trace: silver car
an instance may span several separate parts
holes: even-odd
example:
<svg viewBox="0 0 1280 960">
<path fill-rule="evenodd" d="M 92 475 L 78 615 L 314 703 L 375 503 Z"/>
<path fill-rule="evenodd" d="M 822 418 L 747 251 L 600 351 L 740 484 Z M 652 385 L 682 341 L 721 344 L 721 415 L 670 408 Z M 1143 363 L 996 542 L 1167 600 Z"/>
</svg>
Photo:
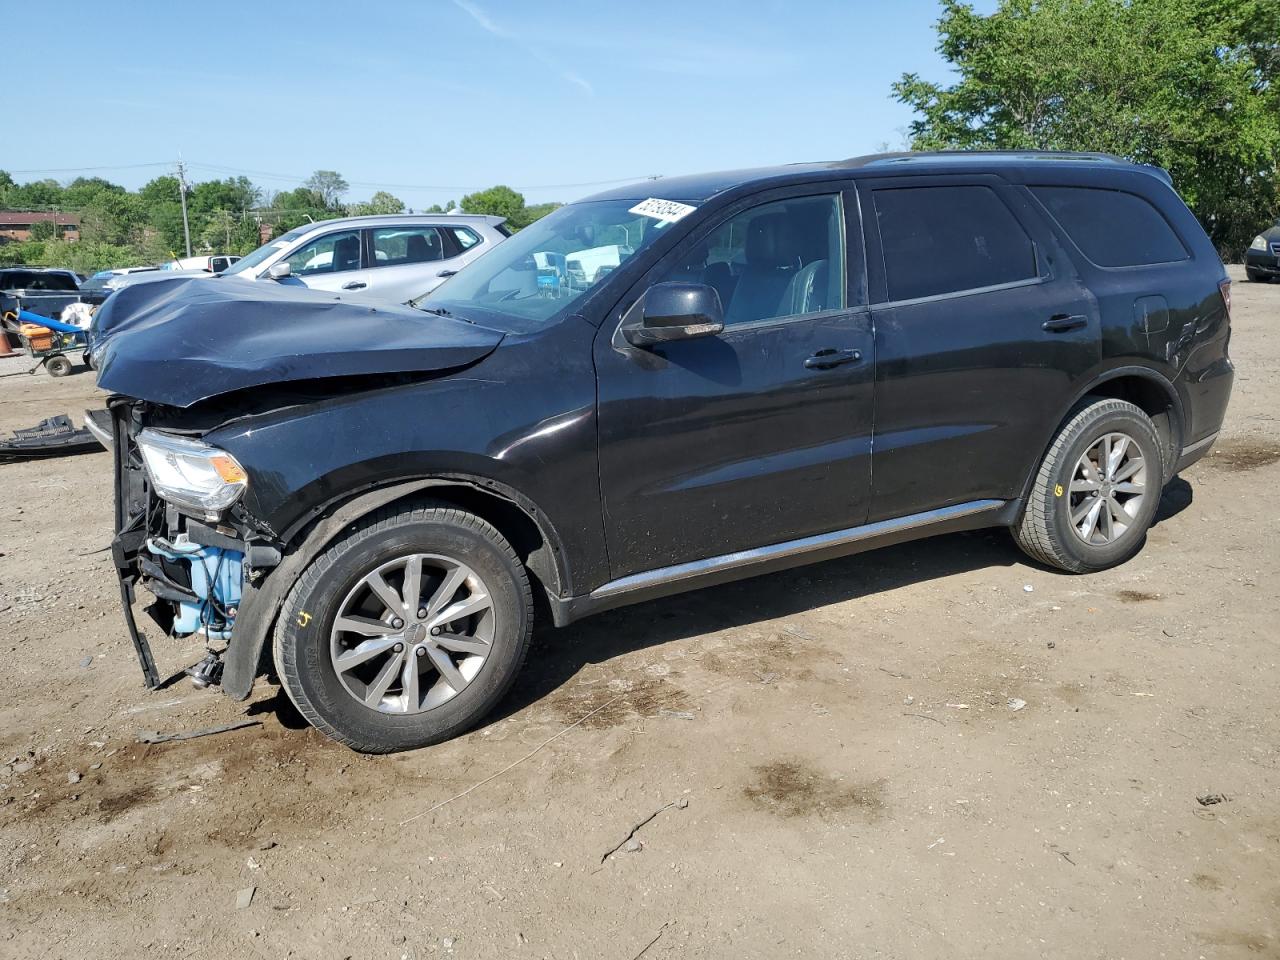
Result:
<svg viewBox="0 0 1280 960">
<path fill-rule="evenodd" d="M 308 224 L 290 231 L 245 256 L 222 274 L 247 279 L 272 279 L 350 295 L 402 302 L 429 292 L 454 273 L 510 235 L 501 217 L 476 215 L 423 215 L 378 215 L 342 218 Z"/>
</svg>

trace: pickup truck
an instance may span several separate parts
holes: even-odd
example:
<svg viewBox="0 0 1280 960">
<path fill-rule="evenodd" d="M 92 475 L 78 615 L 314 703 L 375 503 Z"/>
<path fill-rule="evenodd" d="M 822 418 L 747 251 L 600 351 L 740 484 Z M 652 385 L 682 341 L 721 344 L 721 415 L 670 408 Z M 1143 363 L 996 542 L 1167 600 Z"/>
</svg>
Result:
<svg viewBox="0 0 1280 960">
<path fill-rule="evenodd" d="M 23 310 L 53 319 L 58 319 L 65 307 L 81 299 L 77 276 L 69 270 L 21 267 L 0 269 L 0 318 L 3 322 L 4 334 L 9 335 L 11 345 L 19 345 L 16 335 L 18 312 Z"/>
</svg>

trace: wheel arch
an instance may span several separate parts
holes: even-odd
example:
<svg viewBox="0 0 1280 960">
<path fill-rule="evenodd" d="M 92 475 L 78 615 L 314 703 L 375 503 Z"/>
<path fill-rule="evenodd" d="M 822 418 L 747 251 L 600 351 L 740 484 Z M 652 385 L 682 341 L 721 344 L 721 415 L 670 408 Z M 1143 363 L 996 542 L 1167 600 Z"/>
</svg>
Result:
<svg viewBox="0 0 1280 960">
<path fill-rule="evenodd" d="M 441 501 L 477 514 L 494 526 L 510 542 L 533 579 L 535 600 L 558 610 L 573 582 L 562 542 L 550 520 L 529 498 L 507 485 L 489 478 L 465 474 L 441 474 L 413 479 L 403 479 L 334 496 L 286 529 L 280 539 L 285 546 L 283 559 L 259 587 L 247 583 L 238 618 L 224 657 L 223 690 L 234 699 L 243 700 L 250 695 L 263 655 L 266 638 L 270 633 L 290 588 L 314 558 L 355 523 L 383 508 L 428 499 Z"/>
<path fill-rule="evenodd" d="M 1170 480 L 1181 449 L 1185 422 L 1183 404 L 1173 383 L 1160 372 L 1149 367 L 1133 365 L 1113 368 L 1100 373 L 1080 388 L 1063 408 L 1026 473 L 1020 498 L 1025 502 L 1042 461 L 1059 433 L 1088 398 L 1108 398 L 1125 400 L 1135 404 L 1151 418 L 1161 444 L 1164 463 L 1164 482 Z"/>
</svg>

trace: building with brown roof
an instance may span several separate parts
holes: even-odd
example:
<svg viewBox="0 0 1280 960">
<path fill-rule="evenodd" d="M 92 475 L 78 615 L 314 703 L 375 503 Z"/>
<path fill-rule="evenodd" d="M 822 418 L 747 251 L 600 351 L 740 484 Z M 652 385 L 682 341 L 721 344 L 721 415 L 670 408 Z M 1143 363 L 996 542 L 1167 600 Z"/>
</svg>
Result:
<svg viewBox="0 0 1280 960">
<path fill-rule="evenodd" d="M 31 226 L 38 222 L 54 222 L 58 237 L 69 240 L 78 240 L 80 236 L 80 218 L 78 214 L 29 211 L 0 211 L 0 240 L 21 241 L 30 239 Z"/>
</svg>

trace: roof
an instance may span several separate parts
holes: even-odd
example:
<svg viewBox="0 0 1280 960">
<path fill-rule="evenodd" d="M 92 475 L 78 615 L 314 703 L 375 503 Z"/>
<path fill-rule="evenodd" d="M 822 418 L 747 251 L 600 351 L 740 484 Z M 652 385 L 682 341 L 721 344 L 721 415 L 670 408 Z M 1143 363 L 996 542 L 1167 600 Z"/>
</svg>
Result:
<svg viewBox="0 0 1280 960">
<path fill-rule="evenodd" d="M 505 217 L 475 214 L 424 214 L 376 214 L 336 218 L 304 224 L 294 229 L 306 229 L 322 227 L 328 228 L 337 225 L 359 225 L 382 224 L 393 226 L 402 224 L 411 225 L 426 223 L 451 223 L 496 226 L 506 221 Z"/>
<path fill-rule="evenodd" d="M 871 154 L 837 161 L 814 162 L 714 172 L 684 176 L 656 178 L 611 189 L 592 196 L 590 200 L 630 199 L 638 200 L 654 196 L 679 201 L 701 202 L 735 188 L 753 185 L 783 186 L 792 182 L 891 175 L 896 172 L 929 173 L 1023 170 L 1044 165 L 1061 167 L 1123 169 L 1139 171 L 1168 181 L 1168 174 L 1158 168 L 1135 164 L 1116 156 L 1100 153 L 1033 151 L 938 151 Z"/>
<path fill-rule="evenodd" d="M 18 224 L 24 225 L 36 222 L 52 221 L 56 218 L 56 223 L 60 225 L 79 225 L 80 219 L 79 214 L 65 213 L 56 213 L 45 211 L 0 211 L 0 226 Z"/>
</svg>

